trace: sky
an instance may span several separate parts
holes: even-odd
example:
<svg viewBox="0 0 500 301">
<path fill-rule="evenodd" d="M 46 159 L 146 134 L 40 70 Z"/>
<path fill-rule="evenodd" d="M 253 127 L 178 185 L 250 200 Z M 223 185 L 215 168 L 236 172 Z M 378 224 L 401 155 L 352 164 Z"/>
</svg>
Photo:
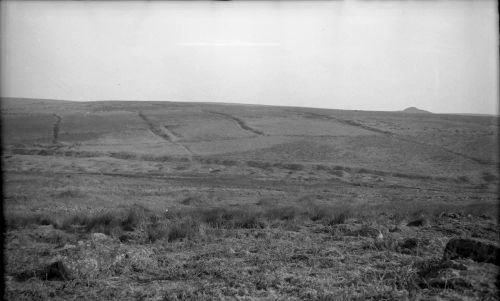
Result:
<svg viewBox="0 0 500 301">
<path fill-rule="evenodd" d="M 150 100 L 242 103 L 364 110 L 400 110 L 412 106 L 438 113 L 469 113 L 492 114 L 498 112 L 498 20 L 496 0 L 468 1 L 344 1 L 187 1 L 183 2 L 143 1 L 1 1 L 1 64 L 1 97 L 26 97 L 82 101 L 103 100 Z"/>
</svg>

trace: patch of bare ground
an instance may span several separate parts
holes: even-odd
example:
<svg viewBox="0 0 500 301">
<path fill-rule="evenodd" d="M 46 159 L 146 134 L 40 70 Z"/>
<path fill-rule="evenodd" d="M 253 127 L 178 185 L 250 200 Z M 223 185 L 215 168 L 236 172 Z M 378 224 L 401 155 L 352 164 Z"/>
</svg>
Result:
<svg viewBox="0 0 500 301">
<path fill-rule="evenodd" d="M 461 300 L 474 299 L 495 300 L 499 289 L 495 284 L 497 266 L 466 256 L 452 259 L 443 258 L 444 249 L 449 241 L 457 237 L 470 237 L 495 244 L 498 234 L 496 222 L 489 213 L 492 208 L 453 207 L 431 207 L 396 211 L 388 207 L 367 210 L 357 207 L 333 206 L 311 201 L 308 206 L 277 205 L 264 200 L 254 206 L 236 207 L 188 208 L 159 212 L 137 205 L 127 208 L 64 216 L 26 214 L 7 217 L 6 246 L 6 298 L 18 300 L 55 298 L 60 299 L 76 298 L 110 300 L 136 299 L 193 300 L 244 298 L 248 299 L 329 300 L 430 299 Z M 197 199 L 185 199 L 180 202 L 199 203 Z M 425 223 L 411 223 L 419 219 L 426 219 Z"/>
</svg>

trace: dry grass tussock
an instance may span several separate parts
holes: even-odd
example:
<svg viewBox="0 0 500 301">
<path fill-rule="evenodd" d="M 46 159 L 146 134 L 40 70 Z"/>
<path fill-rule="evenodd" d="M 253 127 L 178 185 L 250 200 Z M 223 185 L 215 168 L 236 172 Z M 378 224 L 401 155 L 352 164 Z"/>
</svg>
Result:
<svg viewBox="0 0 500 301">
<path fill-rule="evenodd" d="M 34 225 L 51 225 L 57 229 L 70 232 L 84 232 L 91 233 L 96 232 L 119 236 L 126 232 L 139 230 L 147 233 L 150 241 L 166 238 L 170 241 L 194 237 L 199 231 L 200 226 L 218 229 L 251 229 L 280 228 L 287 220 L 302 223 L 309 221 L 331 226 L 345 223 L 349 219 L 361 219 L 381 222 L 389 217 L 397 222 L 412 221 L 417 223 L 439 218 L 443 213 L 450 212 L 465 216 L 488 216 L 495 219 L 497 210 L 496 206 L 483 204 L 453 205 L 409 204 L 395 208 L 391 206 L 373 206 L 369 208 L 358 206 L 332 205 L 310 202 L 299 205 L 274 205 L 269 201 L 263 200 L 255 206 L 187 208 L 175 209 L 160 213 L 136 204 L 127 208 L 122 208 L 90 213 L 80 213 L 68 216 L 56 216 L 45 213 L 37 214 L 17 214 L 7 216 L 6 222 L 8 229 L 16 229 Z"/>
</svg>

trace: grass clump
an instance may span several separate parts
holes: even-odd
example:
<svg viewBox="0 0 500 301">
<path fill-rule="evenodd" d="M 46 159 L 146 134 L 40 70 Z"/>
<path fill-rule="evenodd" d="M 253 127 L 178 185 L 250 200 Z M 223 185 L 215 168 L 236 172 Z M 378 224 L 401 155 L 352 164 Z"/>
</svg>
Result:
<svg viewBox="0 0 500 301">
<path fill-rule="evenodd" d="M 167 235 L 167 241 L 173 241 L 185 239 L 192 239 L 196 237 L 199 233 L 200 226 L 199 222 L 191 218 L 188 218 L 178 221 L 171 222 L 168 226 Z"/>
<path fill-rule="evenodd" d="M 242 228 L 246 229 L 257 228 L 264 228 L 265 224 L 262 218 L 262 213 L 258 210 L 247 208 L 212 208 L 207 210 L 198 210 L 193 214 L 196 216 L 203 222 L 213 228 Z"/>
<path fill-rule="evenodd" d="M 61 222 L 53 223 L 54 227 L 67 231 L 90 232 L 100 232 L 108 235 L 116 232 L 133 231 L 140 227 L 143 224 L 145 224 L 147 219 L 154 215 L 152 211 L 140 205 L 134 205 L 128 208 L 122 209 L 105 211 L 101 212 L 84 214 L 80 213 L 64 218 L 63 218 Z"/>
<path fill-rule="evenodd" d="M 15 214 L 7 216 L 6 221 L 6 225 L 8 229 L 16 229 L 25 227 L 33 225 L 51 225 L 55 227 L 59 225 L 60 221 L 56 218 L 47 214 L 41 213 L 31 215 L 21 214 Z"/>
</svg>

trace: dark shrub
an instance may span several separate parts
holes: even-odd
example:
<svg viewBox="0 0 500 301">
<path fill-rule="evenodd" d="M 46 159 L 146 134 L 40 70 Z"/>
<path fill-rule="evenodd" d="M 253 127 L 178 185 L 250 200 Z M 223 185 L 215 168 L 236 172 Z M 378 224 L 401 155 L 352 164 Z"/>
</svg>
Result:
<svg viewBox="0 0 500 301">
<path fill-rule="evenodd" d="M 310 220 L 315 221 L 321 220 L 331 216 L 333 215 L 331 209 L 325 206 L 317 205 L 312 205 L 309 209 L 307 213 L 308 216 Z"/>
<path fill-rule="evenodd" d="M 145 229 L 146 233 L 146 237 L 149 242 L 154 242 L 161 239 L 165 238 L 169 232 L 166 227 L 164 223 L 161 223 L 157 221 L 154 222 L 149 224 L 148 224 Z"/>
<path fill-rule="evenodd" d="M 290 220 L 296 218 L 299 214 L 300 213 L 298 209 L 298 208 L 291 206 L 284 206 L 280 207 L 274 207 L 267 210 L 264 215 L 269 220 Z"/>
<path fill-rule="evenodd" d="M 199 231 L 199 223 L 192 219 L 188 218 L 180 221 L 175 221 L 168 225 L 168 232 L 167 237 L 168 241 L 174 241 L 187 238 L 187 239 L 191 239 L 195 237 Z"/>
<path fill-rule="evenodd" d="M 225 221 L 228 217 L 227 210 L 222 208 L 215 208 L 207 210 L 201 212 L 201 220 L 210 226 L 216 228 L 222 227 L 223 226 Z"/>
<path fill-rule="evenodd" d="M 17 215 L 8 216 L 6 219 L 6 224 L 9 229 L 15 229 L 32 225 L 52 225 L 57 228 L 58 224 L 58 220 L 53 217 L 46 214 L 41 214 L 27 215 L 15 214 Z"/>
<path fill-rule="evenodd" d="M 334 225 L 340 224 L 344 224 L 347 219 L 353 216 L 352 212 L 348 209 L 346 210 L 345 210 L 336 214 L 334 214 L 327 219 L 327 224 L 331 226 Z"/>
<path fill-rule="evenodd" d="M 136 229 L 140 224 L 146 220 L 147 216 L 150 216 L 154 214 L 148 209 L 142 206 L 138 205 L 133 205 L 131 208 L 126 211 L 123 220 L 121 220 L 121 226 L 124 231 L 132 231 Z"/>
</svg>

